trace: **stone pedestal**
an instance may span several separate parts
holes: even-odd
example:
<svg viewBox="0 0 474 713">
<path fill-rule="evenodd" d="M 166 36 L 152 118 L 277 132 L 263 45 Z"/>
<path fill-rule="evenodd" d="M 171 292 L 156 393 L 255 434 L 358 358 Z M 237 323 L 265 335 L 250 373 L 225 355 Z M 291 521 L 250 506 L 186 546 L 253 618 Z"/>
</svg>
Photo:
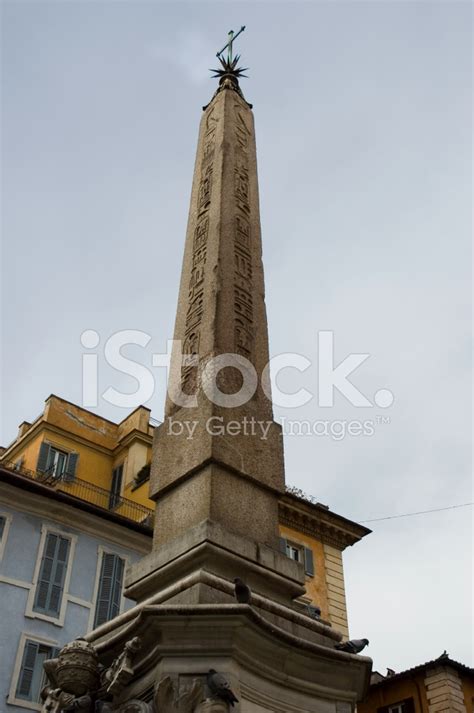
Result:
<svg viewBox="0 0 474 713">
<path fill-rule="evenodd" d="M 140 608 L 137 616 L 120 628 L 118 619 L 115 628 L 101 636 L 102 626 L 88 637 L 93 643 L 102 662 L 107 665 L 123 651 L 126 641 L 133 637 L 139 637 L 141 645 L 132 662 L 133 676 L 130 681 L 110 703 L 110 709 L 122 713 L 169 713 L 173 711 L 183 713 L 220 713 L 229 710 L 228 704 L 212 698 L 206 684 L 206 674 L 212 667 L 224 675 L 239 701 L 235 706 L 236 713 L 301 713 L 305 712 L 336 713 L 350 713 L 368 685 L 371 666 L 370 659 L 334 650 L 334 639 L 329 645 L 313 642 L 315 622 L 307 617 L 307 630 L 303 621 L 293 623 L 293 632 L 267 620 L 252 606 L 241 604 L 215 604 L 211 605 L 151 605 Z"/>
</svg>

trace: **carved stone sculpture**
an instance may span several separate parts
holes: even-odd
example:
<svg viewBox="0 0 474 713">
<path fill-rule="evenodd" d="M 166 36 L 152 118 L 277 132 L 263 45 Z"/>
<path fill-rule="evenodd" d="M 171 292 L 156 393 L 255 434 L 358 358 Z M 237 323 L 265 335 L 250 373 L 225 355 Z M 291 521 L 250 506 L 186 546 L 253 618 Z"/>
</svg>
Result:
<svg viewBox="0 0 474 713">
<path fill-rule="evenodd" d="M 195 710 L 195 713 L 228 713 L 228 706 L 226 702 L 220 701 L 211 700 L 207 699 L 200 704 Z"/>
<path fill-rule="evenodd" d="M 132 677 L 134 672 L 132 665 L 134 657 L 141 647 L 142 643 L 139 637 L 135 637 L 125 644 L 123 652 L 115 659 L 109 668 L 104 671 L 101 678 L 101 692 L 111 695 L 118 695 L 123 689 Z"/>
<path fill-rule="evenodd" d="M 62 648 L 59 654 L 54 674 L 59 688 L 66 692 L 77 696 L 81 696 L 89 692 L 97 689 L 99 684 L 99 678 L 98 657 L 94 647 L 82 638 L 78 638 L 68 644 Z"/>
<path fill-rule="evenodd" d="M 156 688 L 154 699 L 154 703 L 155 713 L 193 713 L 197 705 L 203 698 L 203 688 L 200 680 L 195 679 L 190 690 L 179 695 L 170 677 L 166 675 L 159 683 Z"/>
<path fill-rule="evenodd" d="M 153 713 L 150 704 L 140 700 L 133 699 L 119 706 L 118 708 L 114 709 L 115 713 Z M 104 713 L 108 713 L 108 711 L 104 711 Z"/>
<path fill-rule="evenodd" d="M 41 696 L 43 700 L 42 709 L 41 708 L 42 713 L 61 713 L 65 706 L 72 702 L 75 698 L 70 694 L 66 693 L 59 688 L 54 688 L 47 686 L 41 691 Z"/>
<path fill-rule="evenodd" d="M 152 713 L 148 704 L 138 701 L 134 701 L 124 704 L 118 709 L 112 700 L 123 690 L 134 674 L 132 665 L 134 656 L 141 647 L 141 640 L 137 636 L 124 644 L 123 652 L 100 675 L 100 665 L 95 648 L 82 638 L 76 639 L 61 649 L 58 658 L 47 661 L 44 668 L 50 683 L 42 691 L 42 713 L 111 713 L 119 710 L 123 713 Z"/>
</svg>

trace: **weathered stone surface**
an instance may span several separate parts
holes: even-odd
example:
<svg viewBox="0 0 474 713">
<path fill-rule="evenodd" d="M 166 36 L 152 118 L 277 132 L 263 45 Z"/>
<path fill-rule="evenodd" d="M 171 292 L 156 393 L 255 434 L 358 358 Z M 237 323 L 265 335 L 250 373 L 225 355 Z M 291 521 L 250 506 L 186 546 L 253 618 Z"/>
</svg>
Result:
<svg viewBox="0 0 474 713">
<path fill-rule="evenodd" d="M 188 527 L 206 518 L 221 522 L 229 530 L 277 547 L 278 527 L 278 496 L 284 489 L 283 451 L 281 427 L 273 421 L 272 404 L 260 384 L 269 357 L 262 260 L 254 125 L 250 106 L 234 91 L 222 91 L 210 103 L 202 117 L 196 161 L 174 337 L 188 354 L 199 354 L 200 367 L 182 368 L 180 352 L 173 351 L 168 389 L 170 394 L 196 390 L 198 404 L 192 408 L 179 407 L 168 396 L 165 421 L 156 432 L 149 494 L 158 501 L 154 543 L 159 546 L 179 535 Z M 205 372 L 211 359 L 222 354 L 236 355 L 254 369 L 258 378 L 257 390 L 243 405 L 226 408 L 209 399 L 202 389 L 212 384 L 212 374 Z M 216 379 L 222 392 L 233 393 L 239 389 L 242 378 L 235 369 L 222 369 Z"/>
<path fill-rule="evenodd" d="M 140 601 L 167 588 L 172 584 L 177 584 L 193 573 L 202 570 L 215 573 L 231 582 L 235 576 L 242 576 L 254 591 L 287 603 L 304 593 L 304 572 L 302 564 L 295 562 L 276 550 L 228 531 L 221 525 L 211 520 L 206 520 L 184 532 L 182 536 L 154 551 L 128 570 L 126 580 L 126 595 L 134 599 Z M 186 588 L 185 582 L 181 588 Z"/>
<path fill-rule="evenodd" d="M 236 706 L 236 712 L 275 711 L 282 713 L 312 711 L 336 713 L 338 703 L 346 705 L 338 710 L 343 711 L 361 697 L 370 676 L 370 659 L 337 651 L 333 647 L 335 643 L 322 645 L 309 640 L 311 634 L 302 630 L 303 636 L 297 636 L 265 620 L 252 606 L 235 604 L 231 605 L 216 604 L 212 605 L 147 606 L 122 634 L 99 638 L 95 632 L 89 635 L 101 657 L 110 659 L 120 651 L 125 637 L 139 636 L 143 644 L 134 664 L 136 676 L 128 695 L 135 698 L 144 698 L 151 687 L 155 686 L 167 676 L 173 681 L 178 696 L 189 690 L 193 681 L 200 678 L 204 682 L 207 673 L 211 667 L 224 674 L 240 702 Z"/>
</svg>

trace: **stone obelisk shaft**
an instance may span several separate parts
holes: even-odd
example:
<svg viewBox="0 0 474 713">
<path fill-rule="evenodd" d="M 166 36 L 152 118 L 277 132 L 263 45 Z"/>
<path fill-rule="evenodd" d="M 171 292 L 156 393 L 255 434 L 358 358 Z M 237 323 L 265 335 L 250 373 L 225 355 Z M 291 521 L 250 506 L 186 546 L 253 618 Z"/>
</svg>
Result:
<svg viewBox="0 0 474 713">
<path fill-rule="evenodd" d="M 235 532 L 275 546 L 277 539 L 277 499 L 284 486 L 282 437 L 280 428 L 273 420 L 269 388 L 261 389 L 269 356 L 261 241 L 254 123 L 251 109 L 231 82 L 224 83 L 202 115 L 195 168 L 174 336 L 177 344 L 172 356 L 165 421 L 156 434 L 151 482 L 151 496 L 157 500 L 155 543 L 160 544 L 185 531 L 186 527 L 208 518 Z M 232 366 L 220 369 L 215 379 L 220 390 L 217 398 L 210 398 L 209 384 L 214 379 L 210 361 L 223 354 L 235 355 L 240 369 Z M 196 394 L 196 404 L 191 407 L 180 406 L 182 393 Z M 243 404 L 231 403 L 225 395 L 238 393 L 242 386 Z M 246 397 L 246 387 L 251 387 L 252 374 L 256 374 L 259 386 Z M 199 363 L 182 363 L 180 347 L 189 360 L 199 358 Z"/>
</svg>

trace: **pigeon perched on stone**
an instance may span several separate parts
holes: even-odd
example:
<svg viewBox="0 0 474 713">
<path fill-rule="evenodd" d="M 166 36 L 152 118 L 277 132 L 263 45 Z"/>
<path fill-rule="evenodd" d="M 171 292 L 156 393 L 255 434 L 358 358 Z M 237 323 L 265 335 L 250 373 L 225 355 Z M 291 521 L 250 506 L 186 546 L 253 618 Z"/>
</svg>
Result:
<svg viewBox="0 0 474 713">
<path fill-rule="evenodd" d="M 341 651 L 347 652 L 353 654 L 357 654 L 361 652 L 369 643 L 369 639 L 363 638 L 365 639 L 360 639 L 350 640 L 336 644 L 335 648 Z"/>
<path fill-rule="evenodd" d="M 316 619 L 320 619 L 321 617 L 321 608 L 317 606 L 313 605 L 307 605 L 307 612 L 311 618 Z"/>
<path fill-rule="evenodd" d="M 215 698 L 225 701 L 232 707 L 234 707 L 234 703 L 238 703 L 238 700 L 232 691 L 229 684 L 223 675 L 215 671 L 215 669 L 210 669 L 207 675 L 207 684 L 212 696 Z"/>
<path fill-rule="evenodd" d="M 243 582 L 244 581 L 237 576 L 234 580 L 235 589 L 234 590 L 236 599 L 239 603 L 243 603 L 247 604 L 250 603 L 251 597 L 251 591 L 249 587 Z"/>
</svg>

